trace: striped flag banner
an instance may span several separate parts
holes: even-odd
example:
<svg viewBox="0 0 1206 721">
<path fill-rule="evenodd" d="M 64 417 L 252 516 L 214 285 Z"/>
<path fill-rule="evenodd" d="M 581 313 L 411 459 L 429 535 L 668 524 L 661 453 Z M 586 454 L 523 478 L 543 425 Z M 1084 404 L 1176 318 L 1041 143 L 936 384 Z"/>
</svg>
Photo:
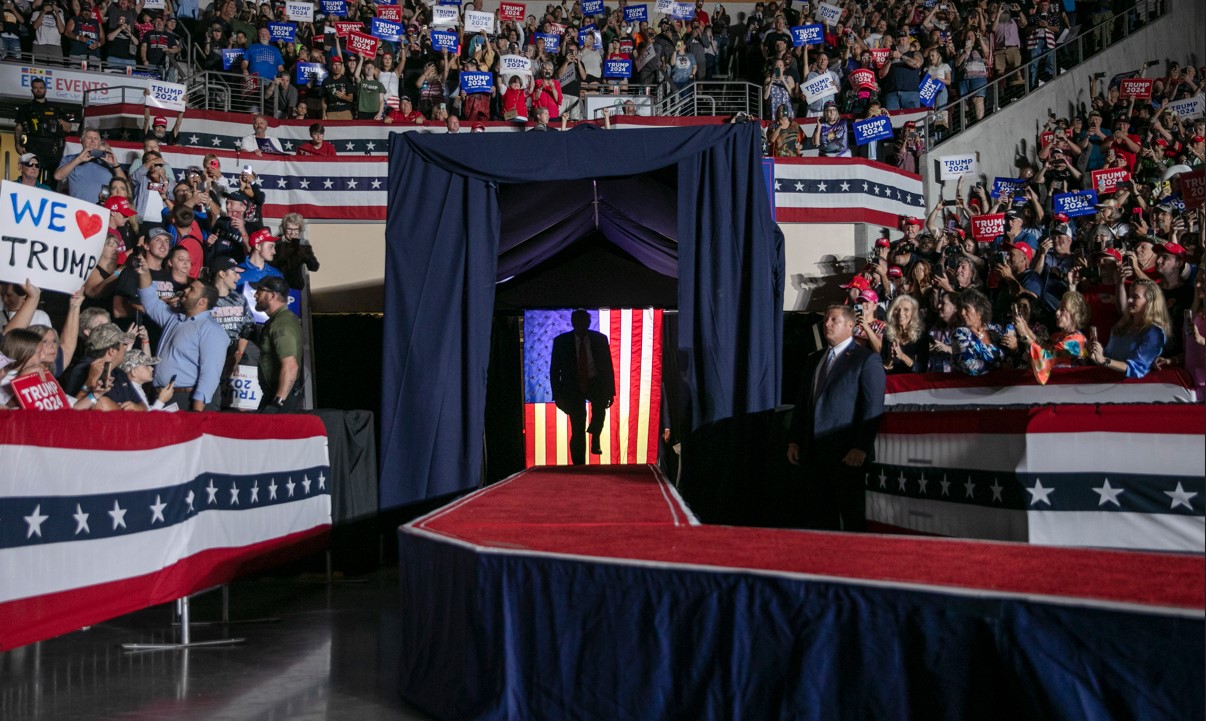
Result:
<svg viewBox="0 0 1206 721">
<path fill-rule="evenodd" d="M 974 377 L 958 373 L 897 374 L 888 376 L 885 398 L 885 406 L 916 405 L 1037 405 L 1094 403 L 1113 404 L 1146 403 L 1193 403 L 1199 401 L 1193 381 L 1185 369 L 1173 368 L 1152 371 L 1142 378 L 1127 379 L 1110 370 L 1094 367 L 1056 368 L 1046 385 L 1040 385 L 1028 370 L 1000 370 Z"/>
<path fill-rule="evenodd" d="M 198 592 L 324 546 L 331 521 L 331 482 L 324 425 L 312 416 L 278 416 L 268 425 L 260 417 L 235 414 L 110 413 L 103 422 L 92 413 L 11 411 L 0 418 L 0 496 L 0 650 L 17 647 Z"/>
<path fill-rule="evenodd" d="M 855 158 L 778 158 L 775 163 L 774 194 L 777 221 L 789 223 L 850 223 L 857 222 L 896 227 L 901 217 L 924 217 L 926 208 L 921 177 L 878 162 Z"/>
<path fill-rule="evenodd" d="M 616 396 L 599 438 L 603 455 L 587 454 L 587 465 L 656 463 L 660 422 L 662 342 L 662 309 L 590 309 L 591 329 L 607 335 L 616 379 Z M 526 466 L 570 464 L 569 442 L 570 430 L 569 418 L 554 406 L 549 379 L 549 363 L 553 337 L 570 330 L 570 310 L 524 312 L 525 438 Z"/>
<path fill-rule="evenodd" d="M 1206 551 L 1206 516 L 1203 503 L 1206 490 L 1206 426 L 1200 404 L 1137 404 L 1133 405 L 1069 405 L 1023 408 L 988 408 L 973 410 L 894 411 L 886 414 L 876 443 L 876 462 L 866 477 L 868 523 L 879 530 L 1062 546 L 1089 546 L 1197 552 Z"/>
</svg>

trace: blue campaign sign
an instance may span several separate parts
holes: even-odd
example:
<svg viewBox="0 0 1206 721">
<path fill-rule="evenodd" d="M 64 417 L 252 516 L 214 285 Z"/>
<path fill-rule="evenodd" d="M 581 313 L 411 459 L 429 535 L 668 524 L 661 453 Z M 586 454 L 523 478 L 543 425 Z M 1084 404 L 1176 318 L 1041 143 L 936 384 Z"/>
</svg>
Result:
<svg viewBox="0 0 1206 721">
<path fill-rule="evenodd" d="M 454 5 L 461 6 L 461 0 L 441 0 L 436 4 L 445 5 Z"/>
<path fill-rule="evenodd" d="M 648 21 L 648 16 L 647 5 L 643 4 L 639 5 L 629 5 L 624 8 L 624 19 L 626 23 L 632 23 L 640 21 Z"/>
<path fill-rule="evenodd" d="M 625 59 L 608 59 L 604 61 L 603 74 L 603 78 L 630 78 L 632 74 L 632 70 L 633 64 L 631 60 Z"/>
<path fill-rule="evenodd" d="M 537 33 L 533 35 L 535 39 L 544 41 L 544 48 L 546 53 L 555 53 L 559 51 L 560 47 L 560 36 L 555 34 Z"/>
<path fill-rule="evenodd" d="M 463 93 L 468 94 L 490 93 L 494 90 L 493 81 L 493 74 L 489 72 L 478 72 L 462 71 L 460 74 L 460 88 Z"/>
<path fill-rule="evenodd" d="M 1008 178 L 996 177 L 993 181 L 991 192 L 991 196 L 995 198 L 1000 197 L 1003 191 L 1007 191 L 1010 195 L 1017 195 L 1021 193 L 1027 182 L 1020 178 Z"/>
<path fill-rule="evenodd" d="M 822 44 L 824 41 L 824 25 L 819 24 L 814 24 L 791 27 L 790 29 L 794 47 L 798 47 L 808 45 Z"/>
<path fill-rule="evenodd" d="M 1095 190 L 1082 190 L 1065 193 L 1061 193 L 1053 195 L 1053 209 L 1055 213 L 1063 213 L 1070 217 L 1076 217 L 1095 214 L 1097 210 L 1098 197 Z"/>
<path fill-rule="evenodd" d="M 694 3 L 675 2 L 670 8 L 669 15 L 673 18 L 683 20 L 690 20 L 695 18 L 696 14 Z"/>
<path fill-rule="evenodd" d="M 269 29 L 271 41 L 291 43 L 296 41 L 296 34 L 297 28 L 295 23 L 291 22 L 271 22 L 266 26 Z"/>
<path fill-rule="evenodd" d="M 242 48 L 235 48 L 231 49 L 223 49 L 222 51 L 223 71 L 230 71 L 233 65 L 237 62 L 242 59 L 244 52 Z"/>
<path fill-rule="evenodd" d="M 856 146 L 861 146 L 874 141 L 894 138 L 890 116 L 882 115 L 853 122 L 853 127 Z"/>
<path fill-rule="evenodd" d="M 944 86 L 941 81 L 931 76 L 927 73 L 923 78 L 919 87 L 919 97 L 922 106 L 932 108 L 935 104 L 937 96 Z"/>
<path fill-rule="evenodd" d="M 382 40 L 389 42 L 399 42 L 404 34 L 402 24 L 395 22 L 374 17 L 371 20 L 371 25 L 370 34 Z"/>
<path fill-rule="evenodd" d="M 325 67 L 322 63 L 307 62 L 298 62 L 295 67 L 295 81 L 297 85 L 302 86 L 308 84 L 312 78 L 317 86 L 321 86 L 327 76 L 327 71 Z"/>
<path fill-rule="evenodd" d="M 579 47 L 586 47 L 586 38 L 589 36 L 594 37 L 597 30 L 593 23 L 582 28 L 578 32 L 578 39 Z M 596 42 L 596 49 L 598 45 Z"/>
<path fill-rule="evenodd" d="M 444 31 L 432 30 L 430 33 L 432 48 L 437 51 L 444 50 L 451 52 L 456 52 L 458 45 L 458 34 L 454 31 Z"/>
<path fill-rule="evenodd" d="M 329 17 L 347 17 L 347 6 L 345 0 L 322 0 L 321 5 L 321 9 L 323 14 Z"/>
<path fill-rule="evenodd" d="M 602 15 L 604 12 L 604 5 L 603 0 L 582 0 L 581 5 L 581 9 L 584 16 L 591 16 Z"/>
</svg>

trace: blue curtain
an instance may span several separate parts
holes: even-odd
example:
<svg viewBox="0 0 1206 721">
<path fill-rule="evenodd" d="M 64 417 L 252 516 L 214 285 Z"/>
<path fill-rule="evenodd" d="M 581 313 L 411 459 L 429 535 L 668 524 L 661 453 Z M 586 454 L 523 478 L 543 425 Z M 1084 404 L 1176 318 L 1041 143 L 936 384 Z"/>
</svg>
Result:
<svg viewBox="0 0 1206 721">
<path fill-rule="evenodd" d="M 606 132 L 583 129 L 568 132 L 447 135 L 404 133 L 391 135 L 386 262 L 380 505 L 391 508 L 476 487 L 480 481 L 490 327 L 496 279 L 554 256 L 584 224 L 581 192 L 567 192 L 564 202 L 523 208 L 546 217 L 523 218 L 538 243 L 509 236 L 501 268 L 499 258 L 503 208 L 499 198 L 500 185 L 626 177 L 677 166 L 677 254 L 681 323 L 678 347 L 692 401 L 692 428 L 732 416 L 774 408 L 779 399 L 783 265 L 782 237 L 772 219 L 761 164 L 761 138 L 756 123 Z M 607 185 L 601 230 L 648 266 L 666 274 L 675 252 L 664 231 L 625 211 L 646 207 L 636 184 L 618 182 Z"/>
</svg>

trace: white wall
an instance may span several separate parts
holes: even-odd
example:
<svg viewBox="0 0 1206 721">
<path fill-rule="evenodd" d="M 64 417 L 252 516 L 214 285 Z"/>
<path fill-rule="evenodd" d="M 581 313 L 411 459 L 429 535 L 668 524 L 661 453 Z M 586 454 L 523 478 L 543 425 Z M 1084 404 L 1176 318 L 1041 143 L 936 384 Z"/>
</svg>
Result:
<svg viewBox="0 0 1206 721">
<path fill-rule="evenodd" d="M 928 206 L 932 207 L 942 186 L 937 181 L 936 160 L 938 156 L 978 152 L 981 172 L 990 179 L 995 176 L 1012 176 L 1019 155 L 1034 159 L 1037 134 L 1050 109 L 1067 118 L 1076 107 L 1089 102 L 1089 78 L 1092 73 L 1105 72 L 1108 78 L 1117 73 L 1140 68 L 1146 61 L 1157 60 L 1161 62 L 1147 74 L 1151 77 L 1165 73 L 1165 60 L 1201 65 L 1206 59 L 1206 0 L 1168 0 L 1172 5 L 1169 13 L 1103 52 L 1007 107 L 992 114 L 990 120 L 978 124 L 932 150 L 923 171 Z M 952 182 L 944 195 L 948 199 L 953 198 L 954 188 Z"/>
</svg>

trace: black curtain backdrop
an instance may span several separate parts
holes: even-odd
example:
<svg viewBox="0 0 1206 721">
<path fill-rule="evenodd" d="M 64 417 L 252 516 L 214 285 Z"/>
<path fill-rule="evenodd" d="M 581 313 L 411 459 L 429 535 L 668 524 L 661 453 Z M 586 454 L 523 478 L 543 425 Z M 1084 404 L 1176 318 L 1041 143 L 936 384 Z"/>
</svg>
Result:
<svg viewBox="0 0 1206 721">
<path fill-rule="evenodd" d="M 691 427 L 774 408 L 779 396 L 782 332 L 783 240 L 771 216 L 762 170 L 759 128 L 753 124 L 609 131 L 586 127 L 567 132 L 449 135 L 391 134 L 386 266 L 380 493 L 382 508 L 391 508 L 476 487 L 480 481 L 490 335 L 496 282 L 551 256 L 565 247 L 565 235 L 547 232 L 562 219 L 581 219 L 583 191 L 566 192 L 567 201 L 524 211 L 543 214 L 547 221 L 531 220 L 532 237 L 541 236 L 519 263 L 500 271 L 501 185 L 589 179 L 628 178 L 670 167 L 677 167 L 677 218 L 672 239 L 664 227 L 608 232 L 629 204 L 642 205 L 640 197 L 624 198 L 625 183 L 608 184 L 607 202 L 616 212 L 595 227 L 635 258 L 652 266 L 663 262 L 670 248 L 676 248 L 679 316 L 678 356 L 691 398 Z M 523 237 L 511 237 L 506 252 L 512 259 Z"/>
</svg>

